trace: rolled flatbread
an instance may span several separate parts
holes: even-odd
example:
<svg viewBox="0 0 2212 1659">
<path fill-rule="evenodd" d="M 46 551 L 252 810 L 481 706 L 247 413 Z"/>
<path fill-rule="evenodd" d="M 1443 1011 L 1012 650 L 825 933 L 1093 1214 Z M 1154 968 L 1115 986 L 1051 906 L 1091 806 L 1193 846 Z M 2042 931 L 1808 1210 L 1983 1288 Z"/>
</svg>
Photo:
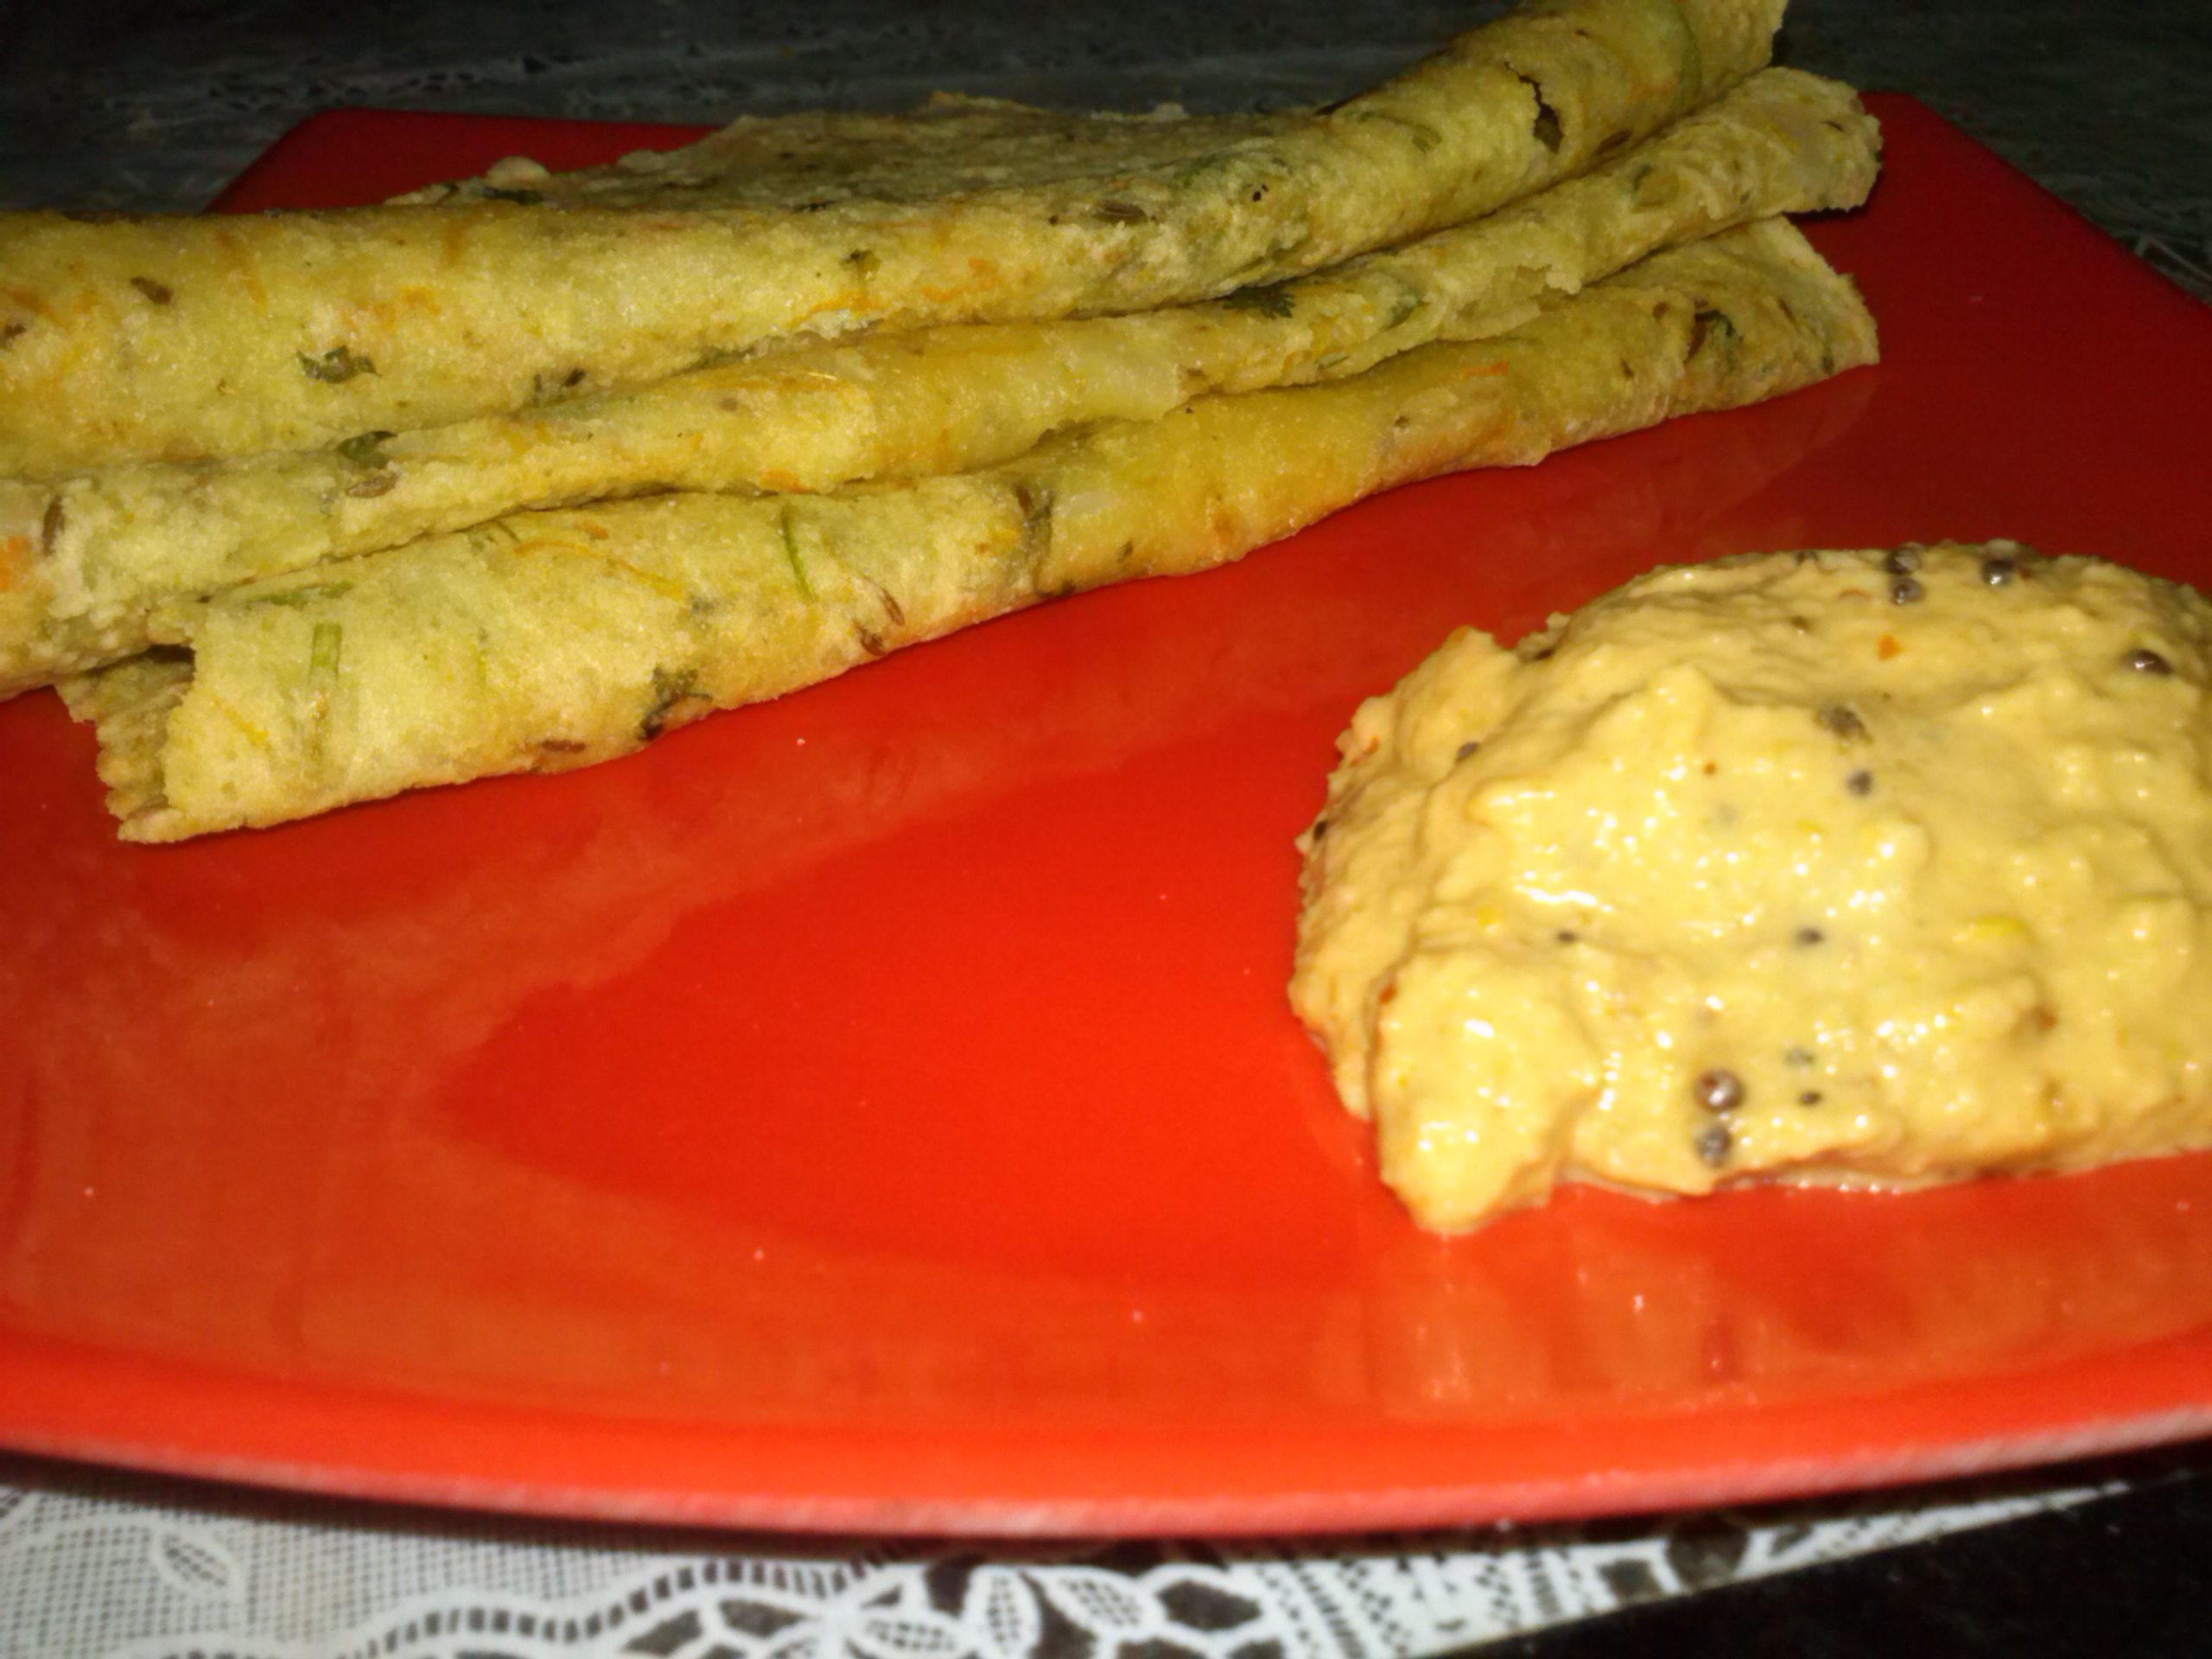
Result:
<svg viewBox="0 0 2212 1659">
<path fill-rule="evenodd" d="M 781 338 L 1151 308 L 1281 280 L 1483 213 L 1573 173 L 1707 101 L 1764 64 L 1783 0 L 1534 0 L 1382 86 L 1330 110 L 1262 121 L 1250 137 L 1230 139 L 1215 121 L 1187 153 L 1149 133 L 1131 167 L 1080 145 L 1065 174 L 1048 152 L 1004 182 L 913 196 L 901 191 L 715 208 L 584 207 L 467 199 L 331 213 L 83 222 L 51 213 L 0 216 L 0 475 L 48 476 L 124 459 L 189 460 L 340 442 L 366 431 L 405 431 L 650 381 Z M 939 176 L 919 143 L 914 164 L 925 184 Z"/>
<path fill-rule="evenodd" d="M 1778 219 L 1657 254 L 1490 341 L 1427 345 L 1344 381 L 1198 399 L 1160 421 L 1109 423 L 1055 438 L 1015 461 L 974 473 L 791 498 L 681 493 L 585 509 L 532 512 L 162 608 L 152 632 L 168 648 L 64 683 L 72 712 L 98 726 L 101 772 L 124 838 L 156 842 L 285 820 L 414 787 L 518 771 L 564 769 L 626 753 L 685 720 L 816 683 L 890 651 L 1038 601 L 1122 579 L 1200 570 L 1228 561 L 1377 490 L 1460 467 L 1532 463 L 1554 449 L 1693 411 L 1750 403 L 1874 358 L 1874 328 L 1853 289 Z"/>
<path fill-rule="evenodd" d="M 1758 217 L 1858 205 L 1878 167 L 1878 133 L 1848 87 L 1789 69 L 1770 69 L 1611 161 L 1487 218 L 1313 276 L 1166 312 L 1048 323 L 962 325 L 805 349 L 681 375 L 639 391 L 406 434 L 368 433 L 321 450 L 272 453 L 224 463 L 126 463 L 52 483 L 0 483 L 0 535 L 34 550 L 0 600 L 0 696 L 143 650 L 146 613 L 155 603 L 483 522 L 522 509 L 672 490 L 821 491 L 857 480 L 966 471 L 1019 455 L 1053 430 L 1103 419 L 1154 420 L 1195 396 L 1344 377 L 1432 340 L 1482 338 L 1527 321 L 1548 296 L 1569 294 L 1654 251 Z"/>
</svg>

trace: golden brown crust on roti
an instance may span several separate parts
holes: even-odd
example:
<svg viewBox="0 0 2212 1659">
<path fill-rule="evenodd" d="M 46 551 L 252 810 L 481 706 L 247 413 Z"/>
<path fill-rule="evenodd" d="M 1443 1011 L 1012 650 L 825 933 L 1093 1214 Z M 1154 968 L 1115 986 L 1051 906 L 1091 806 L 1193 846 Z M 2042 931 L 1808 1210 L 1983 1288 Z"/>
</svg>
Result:
<svg viewBox="0 0 2212 1659">
<path fill-rule="evenodd" d="M 48 213 L 0 217 L 0 474 L 42 477 L 124 459 L 188 460 L 326 443 L 519 409 L 580 391 L 635 386 L 779 338 L 1143 309 L 1286 278 L 1487 212 L 1577 171 L 1705 102 L 1764 64 L 1782 0 L 1540 0 L 1456 40 L 1433 58 L 1372 92 L 1189 158 L 1102 173 L 1085 156 L 1080 172 L 915 201 L 859 198 L 764 208 L 558 210 L 498 200 L 264 216 L 85 223 Z"/>
<path fill-rule="evenodd" d="M 132 664 L 68 683 L 72 709 L 95 721 L 124 837 L 153 842 L 287 819 L 425 785 L 608 760 L 702 712 L 779 695 L 899 647 L 1032 602 L 1131 576 L 1194 571 L 1225 562 L 1381 488 L 1467 466 L 1529 464 L 1555 448 L 1692 411 L 1752 402 L 1873 358 L 1872 325 L 1853 292 L 1789 226 L 1771 219 L 1652 257 L 1495 340 L 1431 345 L 1326 385 L 1205 397 L 1158 422 L 1112 423 L 1056 439 L 1014 461 L 981 472 L 791 499 L 682 493 L 588 509 L 531 513 L 165 609 L 155 633 L 191 651 L 189 684 Z"/>
<path fill-rule="evenodd" d="M 0 484 L 0 527 L 38 538 L 40 556 L 0 604 L 0 695 L 140 650 L 152 604 L 477 524 L 512 511 L 675 489 L 820 492 L 859 479 L 968 470 L 1012 458 L 1060 429 L 1106 419 L 1154 420 L 1194 396 L 1341 378 L 1430 340 L 1493 335 L 1650 251 L 1757 217 L 1857 205 L 1876 169 L 1877 133 L 1848 88 L 1795 71 L 1770 68 L 1611 161 L 1495 214 L 1313 276 L 1168 311 L 1060 322 L 963 325 L 807 348 L 681 375 L 639 391 L 416 432 L 359 435 L 330 448 L 194 464 L 126 463 L 48 484 Z"/>
</svg>

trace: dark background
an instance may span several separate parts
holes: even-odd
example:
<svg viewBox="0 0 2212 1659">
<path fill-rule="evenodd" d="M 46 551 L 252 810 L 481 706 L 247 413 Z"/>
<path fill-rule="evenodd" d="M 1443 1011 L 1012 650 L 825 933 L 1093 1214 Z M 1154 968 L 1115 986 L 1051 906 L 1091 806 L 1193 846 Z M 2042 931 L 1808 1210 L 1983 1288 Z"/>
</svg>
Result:
<svg viewBox="0 0 2212 1659">
<path fill-rule="evenodd" d="M 1373 82 L 1457 30 L 1501 10 L 1499 0 L 813 0 L 718 4 L 704 0 L 575 0 L 474 6 L 464 0 L 0 0 L 0 207 L 194 210 L 286 128 L 321 109 L 346 105 L 699 123 L 812 105 L 897 111 L 938 87 L 1066 106 L 1141 108 L 1166 99 L 1207 111 L 1334 99 Z M 1785 61 L 1925 100 L 2171 274 L 2212 296 L 2212 9 L 2199 0 L 1795 0 L 1782 39 Z"/>
</svg>

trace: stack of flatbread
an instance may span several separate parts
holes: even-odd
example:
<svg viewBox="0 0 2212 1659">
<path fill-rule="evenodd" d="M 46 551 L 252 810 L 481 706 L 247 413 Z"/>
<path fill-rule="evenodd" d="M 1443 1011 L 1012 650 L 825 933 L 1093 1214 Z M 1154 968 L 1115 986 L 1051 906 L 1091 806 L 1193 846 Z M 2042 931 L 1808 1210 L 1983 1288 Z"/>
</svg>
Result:
<svg viewBox="0 0 2212 1659">
<path fill-rule="evenodd" d="M 1873 359 L 1873 327 L 1854 293 L 1780 216 L 1858 204 L 1872 185 L 1878 139 L 1847 87 L 1766 64 L 1782 0 L 1536 0 L 1373 91 L 1325 111 L 1250 118 L 1071 116 L 950 99 L 909 116 L 750 118 L 687 149 L 559 175 L 521 161 L 382 207 L 346 212 L 99 222 L 19 214 L 0 226 L 0 696 L 52 682 L 99 733 L 101 772 L 125 838 L 154 842 L 288 819 L 421 785 L 605 760 L 707 711 L 779 695 L 897 648 L 1050 596 L 1228 561 L 1376 491 L 1459 467 L 1532 463 L 1558 447 L 1777 394 Z"/>
</svg>

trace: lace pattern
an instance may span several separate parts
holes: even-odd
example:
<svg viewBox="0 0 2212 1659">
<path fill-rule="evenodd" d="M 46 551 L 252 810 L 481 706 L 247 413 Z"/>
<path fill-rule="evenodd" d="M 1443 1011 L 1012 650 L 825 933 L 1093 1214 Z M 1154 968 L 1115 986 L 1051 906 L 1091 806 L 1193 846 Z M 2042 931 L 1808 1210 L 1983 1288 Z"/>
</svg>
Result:
<svg viewBox="0 0 2212 1659">
<path fill-rule="evenodd" d="M 461 1516 L 432 1520 L 335 1502 L 211 1494 L 162 1483 L 1 1463 L 0 1521 L 0 1655 L 56 1659 L 570 1659 L 574 1655 L 696 1659 L 1365 1659 L 1440 1652 L 1618 1608 L 2076 1503 L 2116 1487 L 2111 1476 L 2086 1476 L 2044 1490 L 2012 1478 L 1908 1498 L 1874 1497 L 1649 1523 L 1497 1529 L 1325 1541 L 849 1548 Z"/>
</svg>

